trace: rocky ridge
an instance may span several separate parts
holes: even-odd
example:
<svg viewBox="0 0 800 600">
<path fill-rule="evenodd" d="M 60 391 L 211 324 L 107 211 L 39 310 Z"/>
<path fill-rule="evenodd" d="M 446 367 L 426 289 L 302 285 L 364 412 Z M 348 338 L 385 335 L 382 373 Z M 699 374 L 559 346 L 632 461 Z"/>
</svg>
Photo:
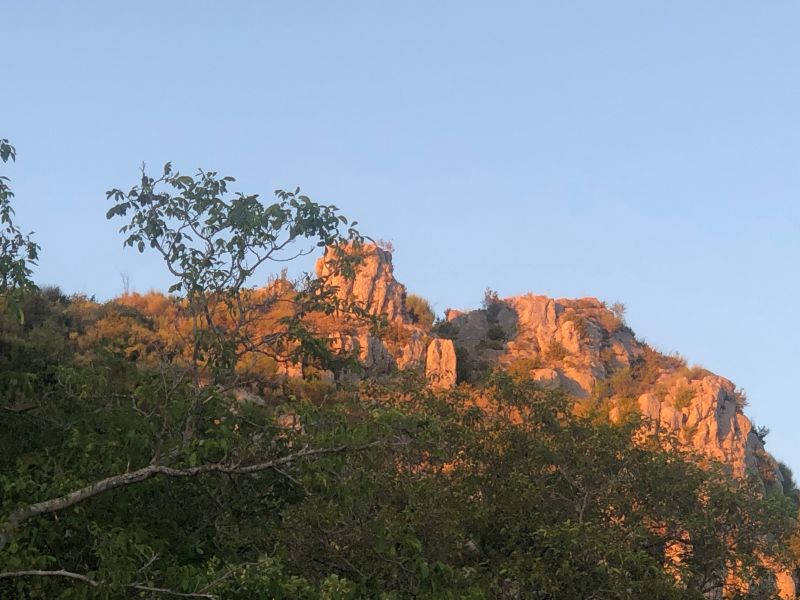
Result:
<svg viewBox="0 0 800 600">
<path fill-rule="evenodd" d="M 659 353 L 637 339 L 624 320 L 595 298 L 557 299 L 532 294 L 502 299 L 488 294 L 482 309 L 465 311 L 447 310 L 446 319 L 427 330 L 411 322 L 405 306 L 406 288 L 394 278 L 391 252 L 372 244 L 363 247 L 363 259 L 353 280 L 333 280 L 342 296 L 357 302 L 372 314 L 386 317 L 389 334 L 379 337 L 364 330 L 344 336 L 336 342 L 356 352 L 368 376 L 379 376 L 407 368 L 424 372 L 433 388 L 448 388 L 460 381 L 474 380 L 496 366 L 518 375 L 530 377 L 546 386 L 562 388 L 574 396 L 577 410 L 601 406 L 614 421 L 636 410 L 662 431 L 672 433 L 702 454 L 725 464 L 738 479 L 750 471 L 757 472 L 766 486 L 780 486 L 783 480 L 776 461 L 765 451 L 762 436 L 743 412 L 745 396 L 727 379 L 700 368 L 688 368 L 682 360 Z M 325 256 L 318 261 L 317 273 L 328 274 Z"/>
</svg>

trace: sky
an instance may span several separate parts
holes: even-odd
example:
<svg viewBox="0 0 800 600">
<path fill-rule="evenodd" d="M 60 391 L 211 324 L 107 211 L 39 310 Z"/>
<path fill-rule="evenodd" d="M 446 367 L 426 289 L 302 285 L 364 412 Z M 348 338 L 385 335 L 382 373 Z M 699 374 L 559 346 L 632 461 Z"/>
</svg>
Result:
<svg viewBox="0 0 800 600">
<path fill-rule="evenodd" d="M 135 185 L 143 161 L 157 171 L 166 160 L 189 174 L 200 167 L 237 177 L 236 189 L 272 201 L 272 190 L 299 187 L 316 201 L 335 204 L 368 235 L 393 242 L 396 277 L 437 309 L 478 307 L 487 285 L 505 296 L 531 292 L 562 297 L 591 296 L 627 304 L 627 321 L 646 342 L 728 377 L 748 392 L 750 418 L 771 430 L 767 449 L 800 473 L 798 368 L 800 223 L 800 4 L 793 2 L 694 1 L 358 2 L 57 2 L 0 0 L 0 135 L 17 146 L 17 163 L 1 167 L 16 194 L 18 224 L 34 233 L 43 250 L 35 280 L 105 299 L 122 293 L 124 275 L 134 290 L 165 289 L 172 281 L 156 258 L 123 249 L 117 223 L 106 221 L 106 189 Z"/>
</svg>

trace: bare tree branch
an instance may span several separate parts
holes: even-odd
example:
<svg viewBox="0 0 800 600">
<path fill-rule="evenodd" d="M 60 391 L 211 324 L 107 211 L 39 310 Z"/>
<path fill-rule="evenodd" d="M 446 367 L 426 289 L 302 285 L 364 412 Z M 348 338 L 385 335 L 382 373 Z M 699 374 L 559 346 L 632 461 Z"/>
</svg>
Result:
<svg viewBox="0 0 800 600">
<path fill-rule="evenodd" d="M 0 572 L 0 579 L 5 578 L 28 577 L 34 576 L 35 577 L 41 576 L 48 577 L 64 577 L 80 581 L 96 587 L 99 583 L 84 575 L 60 569 L 61 570 L 28 570 L 12 572 Z"/>
<path fill-rule="evenodd" d="M 190 593 L 192 592 L 186 593 L 179 592 L 165 588 L 152 587 L 141 584 L 131 584 L 126 587 L 142 591 L 146 591 L 179 597 L 192 598 L 205 598 L 215 600 L 218 596 L 208 593 L 198 592 Z"/>
<path fill-rule="evenodd" d="M 276 468 L 303 458 L 342 452 L 349 448 L 344 446 L 315 449 L 310 449 L 306 446 L 297 452 L 272 460 L 244 466 L 237 464 L 216 463 L 187 468 L 175 468 L 159 465 L 149 465 L 140 469 L 100 480 L 63 496 L 27 506 L 11 513 L 0 526 L 0 551 L 8 543 L 11 533 L 27 520 L 41 515 L 59 512 L 86 500 L 114 489 L 127 486 L 159 476 L 178 478 L 186 478 L 212 473 L 221 473 L 233 475 L 252 474 Z M 381 444 L 380 441 L 353 449 L 361 450 Z"/>
</svg>

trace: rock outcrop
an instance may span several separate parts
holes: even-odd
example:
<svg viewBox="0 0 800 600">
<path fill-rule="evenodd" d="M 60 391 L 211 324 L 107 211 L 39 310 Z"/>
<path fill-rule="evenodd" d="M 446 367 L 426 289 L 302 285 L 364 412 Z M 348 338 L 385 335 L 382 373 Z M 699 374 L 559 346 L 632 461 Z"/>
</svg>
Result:
<svg viewBox="0 0 800 600">
<path fill-rule="evenodd" d="M 681 359 L 660 354 L 637 339 L 621 318 L 595 298 L 555 299 L 531 294 L 494 301 L 481 310 L 465 311 L 448 310 L 447 334 L 452 336 L 460 358 L 470 362 L 460 370 L 472 371 L 478 378 L 487 369 L 501 367 L 541 382 L 544 386 L 565 388 L 579 403 L 603 402 L 613 420 L 623 419 L 630 410 L 635 410 L 665 432 L 674 433 L 692 448 L 728 466 L 735 477 L 742 477 L 749 471 L 757 472 L 767 486 L 780 484 L 782 477 L 775 461 L 766 451 L 750 420 L 743 413 L 744 397 L 729 380 L 699 368 L 689 369 Z"/>
<path fill-rule="evenodd" d="M 365 244 L 360 247 L 361 262 L 356 267 L 355 278 L 348 278 L 336 272 L 331 266 L 335 261 L 335 251 L 329 248 L 316 264 L 317 275 L 321 277 L 329 277 L 330 284 L 338 288 L 338 294 L 344 299 L 355 301 L 373 315 L 382 315 L 391 322 L 410 323 L 405 305 L 406 292 L 405 287 L 394 279 L 391 252 L 373 244 Z M 353 250 L 346 250 L 352 255 Z"/>
<path fill-rule="evenodd" d="M 437 388 L 450 388 L 454 386 L 456 382 L 456 356 L 454 344 L 451 340 L 445 339 L 434 339 L 428 347 L 427 352 L 425 375 L 431 386 Z"/>
</svg>

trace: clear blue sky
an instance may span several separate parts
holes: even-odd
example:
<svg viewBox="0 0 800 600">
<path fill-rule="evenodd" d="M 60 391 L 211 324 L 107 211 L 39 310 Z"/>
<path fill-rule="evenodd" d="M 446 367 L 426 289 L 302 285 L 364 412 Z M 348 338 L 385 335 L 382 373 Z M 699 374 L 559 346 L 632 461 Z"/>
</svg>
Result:
<svg viewBox="0 0 800 600">
<path fill-rule="evenodd" d="M 141 161 L 156 166 L 170 159 L 185 172 L 201 166 L 238 177 L 241 191 L 264 193 L 299 185 L 317 201 L 335 203 L 370 235 L 393 241 L 397 276 L 412 290 L 429 298 L 437 308 L 477 306 L 487 285 L 505 295 L 532 292 L 561 296 L 593 296 L 627 303 L 630 324 L 649 342 L 731 378 L 749 392 L 751 417 L 770 428 L 769 449 L 800 472 L 798 376 L 800 220 L 800 5 L 790 1 L 574 2 L 47 2 L 0 0 L 0 134 L 17 145 L 18 163 L 5 169 L 17 194 L 19 223 L 35 231 L 43 249 L 37 280 L 107 298 L 120 293 L 125 272 L 136 290 L 164 289 L 169 281 L 158 263 L 122 249 L 115 224 L 105 221 L 105 189 L 133 185 Z"/>
</svg>

